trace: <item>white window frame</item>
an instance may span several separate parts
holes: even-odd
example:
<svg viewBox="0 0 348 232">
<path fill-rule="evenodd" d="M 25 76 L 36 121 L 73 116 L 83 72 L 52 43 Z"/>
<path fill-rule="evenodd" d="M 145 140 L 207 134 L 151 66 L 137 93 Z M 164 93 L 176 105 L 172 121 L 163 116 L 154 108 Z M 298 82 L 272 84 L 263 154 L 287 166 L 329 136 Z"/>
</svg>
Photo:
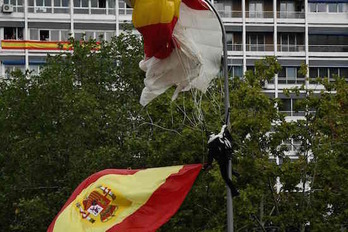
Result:
<svg viewBox="0 0 348 232">
<path fill-rule="evenodd" d="M 263 1 L 257 0 L 251 0 L 249 3 L 249 18 L 263 18 L 264 14 L 264 6 Z M 252 5 L 254 5 L 255 10 L 253 11 L 250 10 Z M 262 10 L 257 9 L 260 4 L 261 6 Z"/>
<path fill-rule="evenodd" d="M 287 47 L 287 51 L 284 52 L 296 52 L 297 44 L 297 34 L 295 33 L 291 34 L 291 35 L 295 37 L 295 44 L 290 44 L 290 37 L 290 33 L 281 33 L 280 38 L 280 47 L 282 52 L 283 50 L 283 46 L 286 46 Z M 283 38 L 286 34 L 286 38 L 287 44 L 283 44 Z M 295 51 L 290 51 L 290 46 L 295 46 Z"/>
<path fill-rule="evenodd" d="M 257 51 L 261 50 L 259 48 L 260 44 L 261 46 L 262 44 L 264 49 L 261 51 L 265 51 L 266 46 L 265 41 L 265 34 L 249 34 L 248 37 L 249 41 L 248 41 L 249 43 L 248 44 L 250 47 L 249 51 L 254 51 L 250 49 L 253 45 L 256 46 L 257 49 L 255 50 Z M 256 44 L 252 44 L 251 42 L 251 38 L 252 36 L 256 36 Z M 259 43 L 259 37 L 262 36 L 263 36 L 263 43 Z"/>
</svg>

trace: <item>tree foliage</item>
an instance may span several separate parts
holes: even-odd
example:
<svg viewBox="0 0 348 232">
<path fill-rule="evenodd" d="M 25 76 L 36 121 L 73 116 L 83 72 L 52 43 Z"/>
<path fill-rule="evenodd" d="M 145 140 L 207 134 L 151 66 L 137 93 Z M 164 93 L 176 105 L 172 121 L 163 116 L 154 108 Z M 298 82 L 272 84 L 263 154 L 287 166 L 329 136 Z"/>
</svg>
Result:
<svg viewBox="0 0 348 232">
<path fill-rule="evenodd" d="M 224 111 L 221 79 L 216 80 L 206 94 L 199 94 L 193 91 L 181 94 L 173 103 L 170 99 L 172 89 L 155 100 L 148 107 L 142 108 L 138 102 L 143 85 L 144 74 L 137 66 L 142 57 L 142 45 L 135 35 L 123 34 L 109 42 L 103 42 L 97 46 L 94 41 L 71 41 L 75 50 L 48 57 L 48 63 L 38 76 L 14 72 L 11 79 L 3 79 L 0 84 L 0 206 L 0 231 L 44 231 L 78 184 L 92 173 L 108 168 L 143 168 L 204 162 L 207 151 L 207 134 L 218 131 L 224 122 Z M 297 106 L 306 113 L 302 120 L 291 122 L 285 121 L 285 115 L 278 111 L 279 100 L 266 97 L 261 87 L 281 69 L 275 58 L 267 58 L 257 62 L 255 72 L 248 71 L 244 77 L 230 80 L 230 117 L 234 151 L 233 167 L 241 174 L 241 178 L 233 180 L 241 191 L 241 196 L 234 199 L 235 231 L 321 231 L 330 229 L 336 231 L 343 228 L 347 214 L 348 185 L 347 152 L 347 83 L 338 77 L 334 83 L 325 79 L 320 81 L 324 88 L 320 94 L 302 87 L 286 91 L 286 95 L 303 95 Z M 211 172 L 202 172 L 180 210 L 160 231 L 226 231 L 226 200 L 225 187 L 216 164 Z M 288 159 L 289 147 L 283 144 L 289 139 L 300 141 L 296 151 L 297 160 Z M 278 193 L 275 187 L 278 179 L 282 185 Z M 280 166 L 275 161 L 277 157 L 284 161 Z"/>
</svg>

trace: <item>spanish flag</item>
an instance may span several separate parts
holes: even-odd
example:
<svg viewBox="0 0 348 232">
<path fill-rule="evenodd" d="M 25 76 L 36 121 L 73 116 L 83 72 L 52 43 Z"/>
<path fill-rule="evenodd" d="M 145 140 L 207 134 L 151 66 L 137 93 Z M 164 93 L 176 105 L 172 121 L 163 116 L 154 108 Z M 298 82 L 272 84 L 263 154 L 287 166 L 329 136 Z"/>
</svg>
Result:
<svg viewBox="0 0 348 232">
<path fill-rule="evenodd" d="M 106 231 L 111 232 L 115 231 L 120 232 L 141 232 L 154 231 L 169 220 L 179 208 L 194 182 L 201 169 L 201 164 L 176 166 L 138 170 L 107 169 L 92 175 L 82 182 L 76 189 L 48 228 L 47 232 L 81 232 L 85 231 L 102 232 Z"/>
<path fill-rule="evenodd" d="M 40 41 L 20 40 L 2 40 L 1 43 L 2 49 L 9 49 L 24 50 L 24 49 L 31 50 L 71 50 L 72 46 L 70 42 L 64 41 L 61 42 L 57 41 Z"/>
<path fill-rule="evenodd" d="M 176 86 L 176 90 L 173 96 L 173 101 L 180 92 L 189 90 L 193 88 L 197 89 L 203 92 L 207 90 L 212 79 L 216 77 L 220 69 L 222 50 L 222 30 L 217 17 L 207 4 L 202 0 L 132 0 L 128 3 L 134 8 L 132 19 L 133 23 L 136 28 L 143 36 L 145 57 L 139 64 L 140 68 L 147 73 L 144 82 L 145 85 L 140 100 L 141 105 L 146 105 L 155 98 L 172 86 Z"/>
</svg>

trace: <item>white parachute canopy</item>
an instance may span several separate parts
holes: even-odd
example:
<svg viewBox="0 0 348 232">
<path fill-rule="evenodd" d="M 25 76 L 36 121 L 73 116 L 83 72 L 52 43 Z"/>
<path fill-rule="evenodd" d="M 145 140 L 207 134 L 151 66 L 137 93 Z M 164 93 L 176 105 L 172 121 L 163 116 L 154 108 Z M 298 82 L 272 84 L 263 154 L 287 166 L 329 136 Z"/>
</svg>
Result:
<svg viewBox="0 0 348 232">
<path fill-rule="evenodd" d="M 192 89 L 197 89 L 205 93 L 210 83 L 217 75 L 220 69 L 222 50 L 222 31 L 217 16 L 210 9 L 200 10 L 194 9 L 189 6 L 183 1 L 180 5 L 180 15 L 173 31 L 173 37 L 175 47 L 170 55 L 164 59 L 160 59 L 155 57 L 148 57 L 139 63 L 140 68 L 146 72 L 146 77 L 144 81 L 145 87 L 142 92 L 140 103 L 144 106 L 172 86 L 176 86 L 176 90 L 171 100 L 175 100 L 180 92 Z"/>
</svg>

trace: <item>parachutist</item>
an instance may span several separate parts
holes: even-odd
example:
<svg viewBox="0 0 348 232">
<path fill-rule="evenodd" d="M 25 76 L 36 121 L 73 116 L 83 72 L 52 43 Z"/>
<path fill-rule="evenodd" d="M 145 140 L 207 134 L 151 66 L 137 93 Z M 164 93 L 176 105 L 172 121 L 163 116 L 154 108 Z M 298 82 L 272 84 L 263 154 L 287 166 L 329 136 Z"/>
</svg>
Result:
<svg viewBox="0 0 348 232">
<path fill-rule="evenodd" d="M 204 165 L 203 170 L 207 170 L 211 169 L 214 158 L 218 162 L 221 174 L 222 177 L 230 189 L 233 197 L 235 196 L 239 196 L 239 192 L 233 184 L 231 179 L 229 178 L 228 171 L 229 160 L 232 159 L 232 152 L 233 154 L 232 145 L 232 137 L 225 124 L 221 130 L 219 134 L 215 135 L 215 134 L 210 135 L 208 142 L 208 147 L 209 151 L 208 156 L 208 162 Z M 239 173 L 232 171 L 232 174 L 239 178 Z"/>
</svg>

